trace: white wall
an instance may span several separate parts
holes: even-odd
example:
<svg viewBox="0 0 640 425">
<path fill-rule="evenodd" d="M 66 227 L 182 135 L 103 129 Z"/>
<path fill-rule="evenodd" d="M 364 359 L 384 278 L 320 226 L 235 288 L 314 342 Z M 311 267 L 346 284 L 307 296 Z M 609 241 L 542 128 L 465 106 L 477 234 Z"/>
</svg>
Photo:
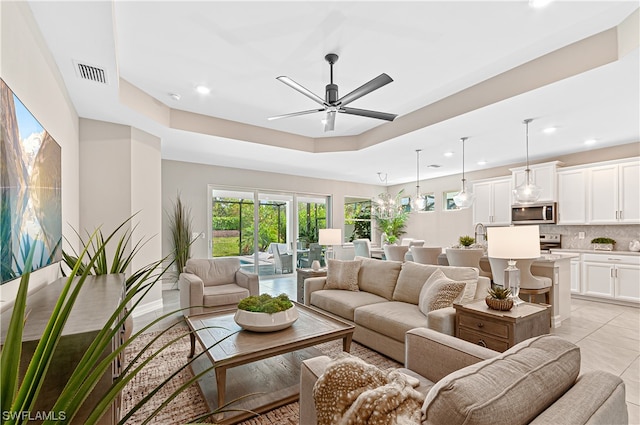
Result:
<svg viewBox="0 0 640 425">
<path fill-rule="evenodd" d="M 79 219 L 78 157 L 79 153 L 78 116 L 70 101 L 61 77 L 41 35 L 26 2 L 0 2 L 0 75 L 8 85 L 62 148 L 62 209 L 63 237 L 69 239 L 76 249 L 77 242 L 71 229 L 78 227 Z M 58 264 L 32 273 L 30 281 L 30 292 L 50 282 L 58 277 Z M 15 280 L 0 286 L 0 297 L 3 309 L 15 299 L 19 282 Z M 68 247 L 66 240 L 63 246 Z"/>
<path fill-rule="evenodd" d="M 142 131 L 128 126 L 86 119 L 80 119 L 80 172 L 81 216 L 80 231 L 84 234 L 100 228 L 105 237 L 131 216 L 136 215 L 123 229 L 134 230 L 130 248 L 140 240 L 147 241 L 131 263 L 130 271 L 137 270 L 161 258 L 161 170 L 160 139 Z M 134 311 L 135 316 L 162 306 L 161 284 L 158 282 Z M 115 249 L 115 245 L 111 244 L 111 250 Z"/>
<path fill-rule="evenodd" d="M 324 179 L 320 179 L 256 171 L 167 160 L 162 161 L 162 198 L 164 214 L 162 220 L 163 234 L 167 235 L 163 241 L 163 256 L 171 252 L 169 236 L 167 211 L 171 210 L 179 192 L 182 202 L 192 210 L 194 232 L 208 232 L 208 220 L 210 216 L 207 204 L 208 197 L 207 188 L 209 184 L 241 188 L 260 189 L 326 195 L 333 195 L 332 215 L 334 228 L 344 228 L 344 196 L 372 198 L 384 191 L 384 187 Z M 199 258 L 209 257 L 206 239 L 198 239 L 192 246 L 192 256 Z"/>
</svg>

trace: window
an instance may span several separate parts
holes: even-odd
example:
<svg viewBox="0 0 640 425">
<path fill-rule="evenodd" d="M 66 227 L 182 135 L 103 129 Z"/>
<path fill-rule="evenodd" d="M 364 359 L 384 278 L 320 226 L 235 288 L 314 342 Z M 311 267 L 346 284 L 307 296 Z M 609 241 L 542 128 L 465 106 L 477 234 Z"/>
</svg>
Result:
<svg viewBox="0 0 640 425">
<path fill-rule="evenodd" d="M 458 210 L 458 208 L 455 204 L 454 199 L 453 201 L 454 196 L 460 191 L 455 190 L 457 191 L 447 191 L 443 193 L 443 210 Z"/>
<path fill-rule="evenodd" d="M 352 241 L 355 239 L 367 239 L 371 240 L 372 225 L 371 212 L 372 199 L 349 197 L 345 197 L 344 211 L 345 223 L 344 236 L 346 241 Z"/>
</svg>

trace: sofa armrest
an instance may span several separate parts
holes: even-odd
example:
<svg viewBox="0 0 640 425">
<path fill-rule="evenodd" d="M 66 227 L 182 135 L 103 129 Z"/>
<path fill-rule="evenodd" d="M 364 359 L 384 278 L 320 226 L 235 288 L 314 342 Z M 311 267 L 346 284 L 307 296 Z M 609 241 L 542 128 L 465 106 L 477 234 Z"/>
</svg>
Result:
<svg viewBox="0 0 640 425">
<path fill-rule="evenodd" d="M 203 313 L 204 291 L 204 284 L 201 278 L 194 274 L 190 273 L 181 273 L 179 276 L 179 280 L 178 284 L 180 296 L 180 307 L 184 316 L 189 316 Z"/>
<path fill-rule="evenodd" d="M 478 278 L 475 296 L 475 299 L 484 299 L 486 298 L 488 289 L 491 287 L 491 280 L 487 277 L 483 276 L 479 276 Z"/>
<path fill-rule="evenodd" d="M 441 333 L 453 336 L 455 336 L 455 310 L 452 306 L 443 308 L 431 311 L 427 314 L 428 322 L 428 328 Z"/>
<path fill-rule="evenodd" d="M 299 423 L 306 425 L 316 425 L 317 421 L 315 403 L 313 396 L 313 389 L 317 380 L 324 372 L 331 359 L 326 356 L 313 357 L 302 362 L 301 366 L 300 377 L 299 414 Z"/>
<path fill-rule="evenodd" d="M 408 331 L 405 335 L 405 367 L 419 374 L 433 382 L 438 381 L 450 373 L 470 365 L 496 356 L 500 353 L 427 328 L 415 328 Z"/>
<path fill-rule="evenodd" d="M 625 385 L 621 378 L 608 372 L 599 370 L 585 373 L 579 377 L 571 388 L 531 422 L 532 425 L 571 425 L 575 424 L 606 425 L 628 424 L 628 415 L 625 397 Z"/>
<path fill-rule="evenodd" d="M 245 271 L 240 269 L 236 272 L 235 277 L 236 283 L 240 286 L 249 290 L 250 296 L 259 295 L 259 278 L 257 274 Z"/>
<path fill-rule="evenodd" d="M 326 276 L 319 277 L 314 277 L 305 279 L 304 284 L 304 305 L 310 305 L 310 297 L 312 292 L 323 289 L 326 281 Z"/>
</svg>

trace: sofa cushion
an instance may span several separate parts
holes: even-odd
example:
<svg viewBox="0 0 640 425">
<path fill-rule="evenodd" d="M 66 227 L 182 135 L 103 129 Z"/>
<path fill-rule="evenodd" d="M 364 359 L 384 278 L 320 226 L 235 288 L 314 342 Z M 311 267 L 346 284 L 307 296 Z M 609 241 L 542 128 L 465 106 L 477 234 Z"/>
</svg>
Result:
<svg viewBox="0 0 640 425">
<path fill-rule="evenodd" d="M 466 282 L 466 286 L 461 301 L 463 303 L 471 301 L 475 298 L 478 276 L 478 270 L 472 267 L 466 267 L 444 266 L 421 264 L 413 262 L 405 262 L 398 277 L 397 284 L 393 294 L 393 300 L 413 303 L 418 305 L 419 295 L 423 285 L 433 272 L 440 268 L 447 277 L 456 281 Z"/>
<path fill-rule="evenodd" d="M 445 276 L 442 270 L 438 269 L 429 277 L 423 286 L 419 296 L 419 308 L 422 313 L 426 315 L 431 311 L 437 310 L 443 308 L 452 306 L 455 299 L 459 297 L 466 287 L 466 282 L 457 282 Z"/>
<path fill-rule="evenodd" d="M 358 277 L 361 261 L 357 260 L 350 261 L 342 260 L 328 259 L 327 277 L 324 288 L 325 289 L 340 289 L 352 291 L 358 291 Z"/>
<path fill-rule="evenodd" d="M 384 298 L 371 293 L 361 291 L 357 292 L 333 289 L 323 289 L 310 293 L 310 304 L 346 319 L 354 321 L 354 310 L 359 307 L 366 305 L 378 303 L 384 303 L 388 301 Z"/>
<path fill-rule="evenodd" d="M 240 262 L 238 258 L 219 258 L 215 259 L 188 259 L 183 270 L 187 273 L 191 273 L 196 275 L 202 279 L 204 286 L 222 285 L 235 283 L 235 274 L 240 268 Z"/>
<path fill-rule="evenodd" d="M 378 304 L 367 305 L 355 309 L 354 322 L 358 325 L 387 336 L 403 343 L 405 339 L 405 333 L 409 330 L 418 327 L 427 327 L 428 323 L 427 317 L 421 313 L 416 305 L 408 303 L 390 301 Z"/>
<path fill-rule="evenodd" d="M 423 424 L 463 424 L 467 425 L 484 424 L 527 424 L 567 391 L 574 383 L 579 373 L 580 365 L 580 354 L 579 347 L 557 336 L 551 335 L 543 335 L 520 343 L 498 356 L 461 369 L 448 375 L 436 383 L 428 394 L 422 409 Z"/>
<path fill-rule="evenodd" d="M 246 297 L 250 296 L 249 290 L 234 284 L 228 284 L 224 285 L 219 285 L 205 286 L 203 290 L 203 302 L 205 307 L 211 307 L 227 305 L 237 305 L 239 301 Z"/>
<path fill-rule="evenodd" d="M 356 257 L 356 260 L 362 261 L 360 268 L 358 280 L 358 285 L 361 291 L 369 292 L 391 300 L 402 265 L 402 262 L 372 259 L 364 257 Z"/>
</svg>

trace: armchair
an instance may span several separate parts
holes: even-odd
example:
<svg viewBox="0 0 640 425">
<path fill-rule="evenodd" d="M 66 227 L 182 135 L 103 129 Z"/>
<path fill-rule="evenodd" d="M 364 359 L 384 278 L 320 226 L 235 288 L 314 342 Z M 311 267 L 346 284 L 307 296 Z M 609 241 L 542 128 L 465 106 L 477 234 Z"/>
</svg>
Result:
<svg viewBox="0 0 640 425">
<path fill-rule="evenodd" d="M 369 239 L 355 239 L 353 242 L 355 254 L 357 256 L 370 258 L 371 257 L 370 248 L 371 243 Z"/>
<path fill-rule="evenodd" d="M 251 295 L 259 295 L 259 282 L 257 274 L 246 272 L 240 269 L 240 260 L 236 258 L 218 258 L 214 259 L 189 259 L 186 264 L 184 270 L 179 277 L 180 306 L 185 317 L 223 309 L 235 307 L 240 300 Z"/>
<path fill-rule="evenodd" d="M 315 243 L 311 243 L 309 246 L 309 250 L 308 254 L 306 258 L 299 258 L 300 267 L 307 268 L 311 267 L 314 260 L 318 260 L 322 266 L 323 262 L 323 257 L 322 248 L 319 244 Z"/>
<path fill-rule="evenodd" d="M 282 244 L 272 243 L 270 246 L 270 250 L 272 251 L 275 265 L 275 271 L 277 274 L 278 270 L 284 275 L 285 271 L 289 273 L 293 272 L 293 256 L 285 252 L 281 252 L 282 246 L 284 246 L 286 251 L 286 245 Z"/>
</svg>

